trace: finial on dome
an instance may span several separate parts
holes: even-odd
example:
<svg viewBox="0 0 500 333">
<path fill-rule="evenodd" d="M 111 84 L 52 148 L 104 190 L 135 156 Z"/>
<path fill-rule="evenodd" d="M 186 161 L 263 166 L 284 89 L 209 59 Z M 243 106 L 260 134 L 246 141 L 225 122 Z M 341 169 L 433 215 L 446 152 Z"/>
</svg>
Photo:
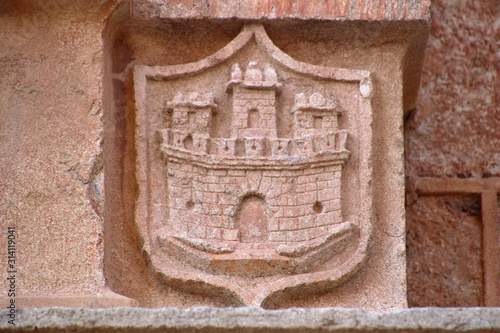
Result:
<svg viewBox="0 0 500 333">
<path fill-rule="evenodd" d="M 239 64 L 238 65 L 237 63 L 233 65 L 231 69 L 231 81 L 236 82 L 241 82 L 243 78 L 243 74 Z"/>
<path fill-rule="evenodd" d="M 181 93 L 183 92 L 178 92 L 175 96 L 173 100 L 173 103 L 177 104 L 185 102 L 185 99 L 183 94 Z"/>
<path fill-rule="evenodd" d="M 189 101 L 192 103 L 200 102 L 201 101 L 201 97 L 199 93 L 195 92 L 193 92 L 189 94 Z"/>
</svg>

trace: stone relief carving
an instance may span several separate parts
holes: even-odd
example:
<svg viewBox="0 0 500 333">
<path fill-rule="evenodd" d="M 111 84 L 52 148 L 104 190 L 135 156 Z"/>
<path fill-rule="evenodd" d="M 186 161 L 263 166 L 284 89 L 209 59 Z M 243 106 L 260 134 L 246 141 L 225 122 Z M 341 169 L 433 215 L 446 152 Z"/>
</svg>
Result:
<svg viewBox="0 0 500 333">
<path fill-rule="evenodd" d="M 163 282 L 186 290 L 215 295 L 222 293 L 234 298 L 234 304 L 261 305 L 286 293 L 333 288 L 354 274 L 365 261 L 372 227 L 371 188 L 371 78 L 368 72 L 316 66 L 295 61 L 277 48 L 260 25 L 246 25 L 236 39 L 214 55 L 195 63 L 160 67 L 136 66 L 134 73 L 136 120 L 137 175 L 139 192 L 136 208 L 136 225 L 151 266 Z"/>
</svg>

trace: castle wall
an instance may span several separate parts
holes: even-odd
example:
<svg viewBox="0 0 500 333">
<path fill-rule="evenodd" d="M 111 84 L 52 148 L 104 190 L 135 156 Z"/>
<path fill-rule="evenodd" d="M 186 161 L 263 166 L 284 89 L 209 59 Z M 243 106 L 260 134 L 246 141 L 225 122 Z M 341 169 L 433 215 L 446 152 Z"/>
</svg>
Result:
<svg viewBox="0 0 500 333">
<path fill-rule="evenodd" d="M 228 157 L 247 156 L 265 156 L 270 157 L 299 156 L 303 157 L 309 155 L 326 151 L 341 151 L 346 149 L 347 131 L 341 130 L 334 133 L 305 137 L 297 139 L 273 138 L 275 139 L 259 138 L 210 138 L 204 133 L 189 133 L 185 131 L 173 130 L 169 129 L 160 131 L 163 142 L 174 148 L 181 148 L 188 149 L 194 152 Z M 192 139 L 192 147 L 186 147 L 185 143 L 189 135 Z"/>
<path fill-rule="evenodd" d="M 299 170 L 217 170 L 174 162 L 169 162 L 168 167 L 170 198 L 169 206 L 171 223 L 175 230 L 190 237 L 220 241 L 238 241 L 238 227 L 235 222 L 238 207 L 242 199 L 251 194 L 261 196 L 265 202 L 269 230 L 268 242 L 297 242 L 309 240 L 328 233 L 329 227 L 342 222 L 340 197 L 341 189 L 341 165 L 337 165 Z"/>
</svg>

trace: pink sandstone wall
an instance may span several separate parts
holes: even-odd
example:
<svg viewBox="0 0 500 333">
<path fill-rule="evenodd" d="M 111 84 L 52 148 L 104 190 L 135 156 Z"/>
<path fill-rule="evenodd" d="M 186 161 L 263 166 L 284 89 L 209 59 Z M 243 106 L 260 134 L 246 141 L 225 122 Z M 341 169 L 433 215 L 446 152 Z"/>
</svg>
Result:
<svg viewBox="0 0 500 333">
<path fill-rule="evenodd" d="M 103 194 L 98 175 L 103 168 L 99 158 L 101 150 L 102 51 L 103 45 L 101 34 L 111 1 L 94 1 L 90 5 L 80 1 L 74 3 L 69 1 L 1 1 L 0 7 L 0 225 L 17 225 L 18 241 L 18 265 L 19 293 L 25 295 L 35 290 L 40 294 L 77 293 L 85 294 L 99 292 L 104 286 L 104 276 L 100 273 L 102 262 L 102 212 L 98 203 Z M 6 261 L 6 251 L 2 251 L 2 272 Z M 3 280 L 0 286 L 2 293 L 6 290 Z"/>
<path fill-rule="evenodd" d="M 485 306 L 484 294 L 481 197 L 476 195 L 416 196 L 415 191 L 415 181 L 420 177 L 443 177 L 481 179 L 500 176 L 500 82 L 499 78 L 500 62 L 500 1 L 476 1 L 434 0 L 431 7 L 432 23 L 425 59 L 418 105 L 406 120 L 407 196 L 408 297 L 410 306 Z"/>
</svg>

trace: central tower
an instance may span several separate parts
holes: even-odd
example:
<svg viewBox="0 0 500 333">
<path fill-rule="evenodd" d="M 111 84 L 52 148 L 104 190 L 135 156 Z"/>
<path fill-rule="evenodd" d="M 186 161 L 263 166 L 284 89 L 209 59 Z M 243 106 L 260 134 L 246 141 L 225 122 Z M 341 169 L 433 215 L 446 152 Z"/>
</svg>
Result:
<svg viewBox="0 0 500 333">
<path fill-rule="evenodd" d="M 276 96 L 282 86 L 278 83 L 276 71 L 268 64 L 264 69 L 260 69 L 256 62 L 250 62 L 244 74 L 238 64 L 233 65 L 231 73 L 231 80 L 227 87 L 227 92 L 232 93 L 233 111 L 233 125 L 231 135 L 234 138 L 266 138 L 273 139 L 277 137 L 276 124 Z"/>
</svg>

